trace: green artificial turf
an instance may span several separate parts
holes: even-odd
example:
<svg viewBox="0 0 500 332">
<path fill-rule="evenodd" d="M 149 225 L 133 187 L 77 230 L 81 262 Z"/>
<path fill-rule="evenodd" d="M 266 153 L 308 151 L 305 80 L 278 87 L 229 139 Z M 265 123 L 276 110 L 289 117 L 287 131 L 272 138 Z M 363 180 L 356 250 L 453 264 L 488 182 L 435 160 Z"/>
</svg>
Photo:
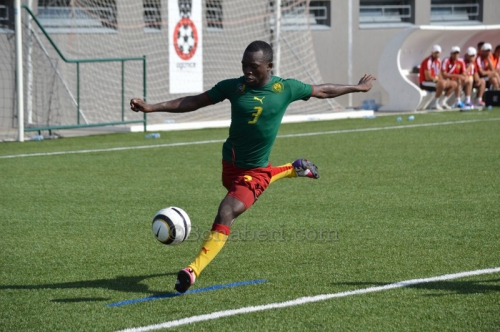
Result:
<svg viewBox="0 0 500 332">
<path fill-rule="evenodd" d="M 272 184 L 253 207 L 235 221 L 229 242 L 198 279 L 192 290 L 250 280 L 267 280 L 263 283 L 215 290 L 112 307 L 108 304 L 172 293 L 177 271 L 193 260 L 226 192 L 220 182 L 222 140 L 226 139 L 227 129 L 163 132 L 158 140 L 145 139 L 143 132 L 0 144 L 0 222 L 1 228 L 0 331 L 110 331 L 152 325 L 202 314 L 294 300 L 298 298 L 376 287 L 400 281 L 500 267 L 500 108 L 483 112 L 450 112 L 417 114 L 412 122 L 407 115 L 380 116 L 373 119 L 354 119 L 282 125 L 270 160 L 277 166 L 304 156 L 319 165 L 321 179 L 284 179 Z M 372 331 L 488 331 L 500 330 L 500 272 L 330 299 L 323 301 L 215 319 L 173 328 L 185 331 L 303 331 L 307 330 Z M 156 242 L 150 229 L 153 214 L 167 206 L 181 206 L 190 216 L 194 229 L 188 241 L 173 248 Z"/>
</svg>

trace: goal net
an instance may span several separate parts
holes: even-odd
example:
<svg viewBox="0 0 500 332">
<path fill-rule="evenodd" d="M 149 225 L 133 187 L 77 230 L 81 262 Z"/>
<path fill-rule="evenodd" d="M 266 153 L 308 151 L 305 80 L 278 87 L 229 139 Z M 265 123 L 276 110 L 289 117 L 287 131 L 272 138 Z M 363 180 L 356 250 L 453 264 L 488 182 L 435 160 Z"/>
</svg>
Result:
<svg viewBox="0 0 500 332">
<path fill-rule="evenodd" d="M 78 71 L 75 64 L 66 62 L 57 53 L 56 46 L 66 59 L 139 58 L 146 56 L 147 102 L 156 103 L 208 90 L 220 80 L 241 76 L 241 57 L 246 46 L 253 40 L 263 40 L 270 43 L 275 51 L 276 70 L 282 78 L 295 78 L 307 83 L 320 84 L 322 80 L 316 61 L 310 27 L 317 17 L 308 0 L 271 1 L 265 0 L 141 0 L 24 0 L 23 4 L 29 6 L 50 37 L 46 38 L 41 29 L 30 21 L 23 9 L 23 50 L 25 117 L 25 127 L 41 126 L 103 123 L 140 120 L 142 116 L 129 110 L 128 101 L 134 97 L 143 98 L 143 65 L 140 61 L 120 62 L 91 62 L 80 64 Z M 0 103 L 0 127 L 11 135 L 16 132 L 8 129 L 17 127 L 15 109 L 15 63 L 13 30 L 5 35 L 2 51 L 10 55 L 0 60 L 0 80 L 10 80 L 9 84 L 1 82 L 3 99 Z M 192 44 L 193 32 L 183 35 L 168 23 L 173 16 L 191 18 L 200 17 L 196 39 L 199 47 L 201 74 L 195 81 L 190 81 L 189 68 L 173 77 L 172 58 L 173 42 L 180 56 L 182 52 L 188 53 Z M 230 104 L 226 101 L 197 111 L 183 114 L 157 113 L 148 115 L 147 124 L 175 123 L 226 120 L 230 118 Z M 296 102 L 289 106 L 286 115 L 302 115 L 333 112 L 344 108 L 333 100 L 312 99 L 306 103 Z M 177 37 L 185 40 L 185 46 L 175 41 Z M 282 6 L 280 12 L 276 11 L 277 2 Z"/>
</svg>

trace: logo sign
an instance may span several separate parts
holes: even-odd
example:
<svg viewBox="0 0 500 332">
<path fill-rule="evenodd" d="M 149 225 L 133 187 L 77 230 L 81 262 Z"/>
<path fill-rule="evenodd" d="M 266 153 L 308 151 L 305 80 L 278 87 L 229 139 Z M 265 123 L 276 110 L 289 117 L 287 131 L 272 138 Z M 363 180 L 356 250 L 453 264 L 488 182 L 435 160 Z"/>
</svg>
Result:
<svg viewBox="0 0 500 332">
<path fill-rule="evenodd" d="M 202 0 L 170 0 L 168 4 L 169 19 L 168 19 L 170 35 L 169 36 L 169 83 L 170 93 L 191 93 L 203 91 L 202 30 Z"/>
<path fill-rule="evenodd" d="M 175 50 L 177 54 L 181 59 L 186 60 L 190 60 L 194 55 L 196 53 L 198 41 L 198 35 L 195 24 L 188 18 L 182 18 L 175 27 L 173 37 L 173 41 Z"/>
</svg>

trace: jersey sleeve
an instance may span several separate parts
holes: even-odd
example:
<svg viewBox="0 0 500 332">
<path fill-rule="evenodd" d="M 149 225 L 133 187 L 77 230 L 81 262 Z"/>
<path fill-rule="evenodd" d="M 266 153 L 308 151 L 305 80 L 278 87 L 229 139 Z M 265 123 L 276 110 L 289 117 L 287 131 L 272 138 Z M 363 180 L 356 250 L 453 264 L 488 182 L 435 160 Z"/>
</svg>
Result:
<svg viewBox="0 0 500 332">
<path fill-rule="evenodd" d="M 214 104 L 221 102 L 229 97 L 229 91 L 232 86 L 234 91 L 235 81 L 234 79 L 228 79 L 219 82 L 213 87 L 210 90 L 206 91 L 206 93 L 210 99 Z"/>
<path fill-rule="evenodd" d="M 441 70 L 446 73 L 448 73 L 447 68 L 449 59 L 448 61 L 448 58 L 444 59 L 446 60 L 443 60 L 441 67 Z"/>
<path fill-rule="evenodd" d="M 301 100 L 308 100 L 311 96 L 313 89 L 312 85 L 304 83 L 295 79 L 287 79 L 286 81 L 290 88 L 292 101 Z"/>
<path fill-rule="evenodd" d="M 422 60 L 421 66 L 423 67 L 424 71 L 427 70 L 432 70 L 432 61 L 428 58 L 426 58 L 423 62 Z"/>
<path fill-rule="evenodd" d="M 484 69 L 482 65 L 482 60 L 480 56 L 476 57 L 476 68 L 479 69 Z"/>
</svg>

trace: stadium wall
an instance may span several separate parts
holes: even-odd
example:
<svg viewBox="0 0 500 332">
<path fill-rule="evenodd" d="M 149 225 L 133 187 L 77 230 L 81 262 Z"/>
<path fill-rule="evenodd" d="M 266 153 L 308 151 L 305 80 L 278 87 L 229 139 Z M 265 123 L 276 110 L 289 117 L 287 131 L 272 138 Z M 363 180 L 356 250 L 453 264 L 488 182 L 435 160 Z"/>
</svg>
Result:
<svg viewBox="0 0 500 332">
<path fill-rule="evenodd" d="M 298 64 L 290 62 L 281 75 L 285 77 L 294 77 L 304 81 L 314 83 L 327 82 L 355 84 L 365 72 L 377 75 L 379 60 L 386 44 L 409 26 L 364 26 L 359 24 L 360 0 L 352 0 L 352 18 L 349 17 L 349 1 L 331 0 L 330 13 L 331 28 L 310 31 L 312 45 L 305 43 L 297 50 L 303 59 L 308 59 L 313 75 L 320 82 L 311 82 L 311 76 L 297 71 Z M 149 68 L 156 68 L 148 72 L 148 101 L 156 102 L 179 96 L 168 94 L 168 29 L 164 28 L 155 33 L 143 33 L 139 38 L 143 37 L 139 45 L 134 44 L 139 37 L 133 29 L 120 29 L 119 33 L 92 38 L 90 34 L 50 33 L 54 40 L 68 58 L 96 57 L 126 57 L 147 55 Z M 240 62 L 241 53 L 249 41 L 256 39 L 270 40 L 269 32 L 267 0 L 254 1 L 249 6 L 247 1 L 223 1 L 224 12 L 260 18 L 249 25 L 243 26 L 226 15 L 223 31 L 203 30 L 204 71 L 204 89 L 209 89 L 220 79 L 241 75 Z M 0 107 L 0 129 L 16 127 L 15 108 L 15 57 L 13 32 L 0 31 L 0 96 L 2 100 Z M 124 27 L 143 24 L 142 16 L 136 14 L 142 12 L 142 1 L 121 0 L 116 2 L 118 9 L 118 25 Z M 500 0 L 482 0 L 481 20 L 484 25 L 500 24 Z M 380 104 L 388 103 L 389 95 L 377 81 L 369 93 L 352 95 L 352 106 L 361 106 L 363 99 L 373 99 Z M 126 97 L 140 96 L 142 68 L 132 65 L 127 74 Z M 413 25 L 429 25 L 431 0 L 414 0 Z M 111 105 L 119 104 L 119 100 L 111 100 L 107 103 L 95 105 L 94 100 L 82 101 L 83 112 L 95 112 L 97 117 L 108 111 Z M 213 120 L 215 114 L 220 118 L 227 118 L 230 112 L 226 102 L 205 112 L 200 111 L 198 121 Z M 331 111 L 332 105 L 308 102 L 306 106 L 301 103 L 293 103 L 289 114 L 300 114 L 304 107 L 310 108 L 314 112 Z M 90 84 L 88 93 L 104 100 L 111 94 L 105 92 L 117 87 Z M 60 73 L 73 85 L 76 79 L 74 65 L 58 62 Z M 167 116 L 153 114 L 148 119 L 152 123 L 165 122 Z M 303 30 L 282 32 L 293 38 L 310 33 Z M 352 59 L 349 63 L 349 37 L 348 30 L 352 21 Z M 166 25 L 168 15 L 166 1 L 162 1 L 161 14 Z M 92 75 L 107 71 L 97 67 L 88 74 L 88 81 L 92 82 Z M 343 106 L 348 106 L 349 97 L 344 96 L 337 99 Z M 60 109 L 75 107 L 66 100 L 61 102 Z M 292 52 L 282 48 L 283 59 Z M 54 49 L 48 48 L 51 57 L 57 58 Z M 352 76 L 347 72 L 350 63 L 352 67 Z M 493 45 L 499 44 L 500 40 L 490 40 Z M 143 51 L 148 48 L 155 48 L 155 52 Z M 134 117 L 134 113 L 128 112 L 126 117 Z M 430 45 L 414 46 L 427 49 Z M 118 48 L 113 46 L 121 43 L 125 46 Z M 176 115 L 179 121 L 183 115 Z M 110 74 L 118 77 L 118 72 Z M 36 0 L 33 9 L 36 13 Z"/>
<path fill-rule="evenodd" d="M 384 50 L 385 46 L 403 30 L 415 25 L 431 25 L 431 0 L 422 0 L 414 1 L 414 24 L 402 25 L 375 25 L 371 27 L 359 24 L 360 0 L 352 0 L 352 27 L 353 39 L 352 79 L 349 83 L 348 70 L 348 40 L 349 14 L 348 1 L 340 1 L 332 0 L 331 13 L 332 21 L 331 30 L 312 30 L 316 58 L 324 82 L 347 83 L 355 84 L 364 73 L 371 73 L 378 76 L 378 68 L 380 57 Z M 500 24 L 500 1 L 494 0 L 483 0 L 481 16 L 483 25 L 495 25 Z M 353 95 L 353 106 L 361 106 L 363 99 L 373 99 L 379 104 L 386 104 L 389 100 L 389 95 L 380 84 L 375 83 L 373 88 L 369 93 Z M 348 105 L 348 97 L 344 96 L 337 99 L 343 105 Z M 500 43 L 500 36 L 495 39 L 489 41 L 494 47 Z M 428 49 L 430 45 L 413 45 L 414 48 Z M 442 57 L 448 56 L 448 50 L 443 49 Z M 413 65 L 420 65 L 422 59 Z M 443 34 L 448 33 L 443 30 Z"/>
</svg>

